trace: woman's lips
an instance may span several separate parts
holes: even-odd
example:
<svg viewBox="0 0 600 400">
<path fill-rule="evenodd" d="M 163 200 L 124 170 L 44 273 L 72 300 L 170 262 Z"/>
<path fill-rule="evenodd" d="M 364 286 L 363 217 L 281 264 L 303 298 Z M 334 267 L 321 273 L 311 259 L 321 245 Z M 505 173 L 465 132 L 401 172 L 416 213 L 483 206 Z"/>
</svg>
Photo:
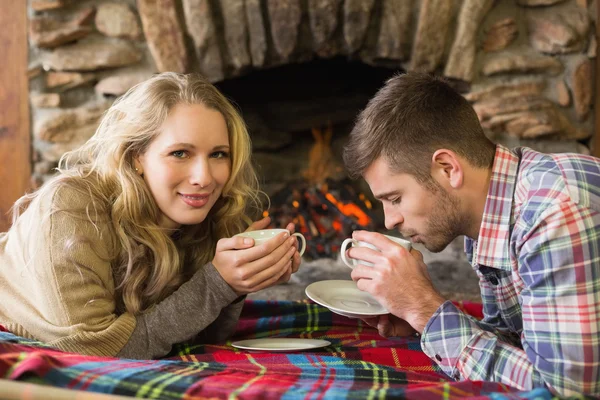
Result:
<svg viewBox="0 0 600 400">
<path fill-rule="evenodd" d="M 210 194 L 204 194 L 200 195 L 196 194 L 183 194 L 179 193 L 180 196 L 183 201 L 183 202 L 192 207 L 198 208 L 203 206 L 207 204 L 209 200 L 210 196 Z"/>
</svg>

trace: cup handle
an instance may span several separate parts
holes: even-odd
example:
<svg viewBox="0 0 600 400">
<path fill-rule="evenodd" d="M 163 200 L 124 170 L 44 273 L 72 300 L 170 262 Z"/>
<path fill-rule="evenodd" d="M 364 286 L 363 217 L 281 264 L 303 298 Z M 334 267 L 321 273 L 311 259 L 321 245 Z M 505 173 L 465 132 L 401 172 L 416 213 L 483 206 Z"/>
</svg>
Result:
<svg viewBox="0 0 600 400">
<path fill-rule="evenodd" d="M 346 255 L 346 249 L 348 245 L 355 246 L 358 244 L 357 241 L 351 238 L 346 238 L 342 243 L 340 250 L 340 255 L 342 260 L 349 268 L 353 269 L 355 266 L 354 262 L 349 260 Z"/>
<path fill-rule="evenodd" d="M 306 248 L 306 240 L 304 236 L 301 233 L 297 232 L 295 233 L 293 233 L 292 236 L 295 236 L 299 238 L 302 244 L 301 243 L 301 247 L 299 250 L 299 254 L 301 257 L 304 253 Z"/>
</svg>

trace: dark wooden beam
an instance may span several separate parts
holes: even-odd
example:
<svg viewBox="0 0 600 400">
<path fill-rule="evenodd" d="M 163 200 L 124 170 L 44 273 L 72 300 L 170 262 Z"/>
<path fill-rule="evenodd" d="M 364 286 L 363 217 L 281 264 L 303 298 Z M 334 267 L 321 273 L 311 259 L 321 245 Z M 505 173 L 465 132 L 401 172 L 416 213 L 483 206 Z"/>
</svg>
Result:
<svg viewBox="0 0 600 400">
<path fill-rule="evenodd" d="M 27 7 L 26 0 L 0 0 L 0 46 L 3 61 L 0 73 L 0 232 L 4 232 L 9 228 L 11 219 L 9 213 L 10 209 L 16 200 L 24 194 L 30 188 L 31 164 L 31 145 L 29 119 L 28 88 L 27 67 L 28 60 L 27 25 Z"/>
</svg>

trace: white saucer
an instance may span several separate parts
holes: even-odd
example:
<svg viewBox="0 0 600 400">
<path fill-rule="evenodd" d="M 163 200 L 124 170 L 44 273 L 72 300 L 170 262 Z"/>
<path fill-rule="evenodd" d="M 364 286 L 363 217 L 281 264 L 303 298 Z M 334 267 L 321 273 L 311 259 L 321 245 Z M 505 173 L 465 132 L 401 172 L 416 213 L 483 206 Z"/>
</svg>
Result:
<svg viewBox="0 0 600 400">
<path fill-rule="evenodd" d="M 316 339 L 294 338 L 265 338 L 261 339 L 253 339 L 237 341 L 232 343 L 232 346 L 240 349 L 251 350 L 258 350 L 274 352 L 281 352 L 312 349 L 323 347 L 331 344 L 329 341 Z"/>
<path fill-rule="evenodd" d="M 330 311 L 339 315 L 345 316 L 345 317 L 354 319 L 363 317 L 364 316 L 360 315 L 349 313 L 338 311 L 331 309 L 329 309 Z"/>
<path fill-rule="evenodd" d="M 312 300 L 317 303 L 328 308 L 333 312 L 352 318 L 356 318 L 388 314 L 389 312 L 368 293 L 358 289 L 355 282 L 347 280 L 325 280 L 310 284 L 305 290 L 306 295 Z"/>
</svg>

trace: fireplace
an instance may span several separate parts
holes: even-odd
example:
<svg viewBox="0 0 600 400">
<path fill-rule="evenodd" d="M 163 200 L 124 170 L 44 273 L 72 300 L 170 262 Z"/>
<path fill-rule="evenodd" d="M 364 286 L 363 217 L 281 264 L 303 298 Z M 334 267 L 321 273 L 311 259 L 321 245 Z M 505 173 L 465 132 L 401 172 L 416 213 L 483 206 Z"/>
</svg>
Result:
<svg viewBox="0 0 600 400">
<path fill-rule="evenodd" d="M 247 124 L 252 138 L 254 156 L 262 183 L 270 193 L 282 184 L 304 178 L 314 183 L 321 183 L 327 177 L 340 179 L 345 176 L 341 160 L 341 151 L 354 120 L 359 112 L 387 79 L 400 70 L 369 66 L 358 61 L 350 61 L 340 58 L 325 60 L 320 59 L 301 64 L 292 64 L 252 73 L 245 76 L 216 83 L 217 87 L 239 108 Z"/>
<path fill-rule="evenodd" d="M 317 59 L 306 63 L 281 66 L 218 82 L 216 86 L 238 107 L 247 123 L 253 143 L 253 155 L 263 190 L 270 196 L 270 208 L 264 214 L 272 216 L 272 227 L 282 227 L 292 220 L 308 240 L 306 258 L 335 257 L 339 251 L 339 243 L 357 229 L 381 230 L 383 226 L 376 204 L 370 197 L 370 192 L 363 182 L 349 180 L 344 169 L 341 154 L 355 118 L 386 80 L 403 70 L 368 65 L 359 61 L 338 57 L 331 59 Z"/>
<path fill-rule="evenodd" d="M 592 110 L 597 39 L 593 28 L 597 5 L 595 0 L 525 0 L 505 1 L 483 0 L 238 0 L 126 0 L 122 2 L 38 0 L 29 4 L 30 82 L 33 135 L 33 188 L 51 177 L 61 155 L 86 141 L 93 133 L 102 114 L 121 93 L 158 71 L 195 72 L 202 73 L 238 105 L 251 131 L 256 164 L 264 190 L 281 204 L 272 205 L 283 217 L 298 194 L 325 199 L 311 211 L 326 208 L 334 213 L 329 222 L 315 215 L 313 225 L 337 222 L 344 229 L 347 214 L 339 215 L 340 204 L 351 203 L 368 216 L 378 213 L 368 206 L 369 189 L 360 182 L 351 183 L 352 190 L 345 190 L 347 182 L 341 161 L 341 151 L 356 115 L 388 77 L 401 70 L 417 70 L 440 75 L 452 80 L 473 105 L 489 138 L 510 147 L 524 145 L 543 151 L 588 153 L 594 125 Z M 380 226 L 374 217 L 368 223 Z"/>
</svg>

